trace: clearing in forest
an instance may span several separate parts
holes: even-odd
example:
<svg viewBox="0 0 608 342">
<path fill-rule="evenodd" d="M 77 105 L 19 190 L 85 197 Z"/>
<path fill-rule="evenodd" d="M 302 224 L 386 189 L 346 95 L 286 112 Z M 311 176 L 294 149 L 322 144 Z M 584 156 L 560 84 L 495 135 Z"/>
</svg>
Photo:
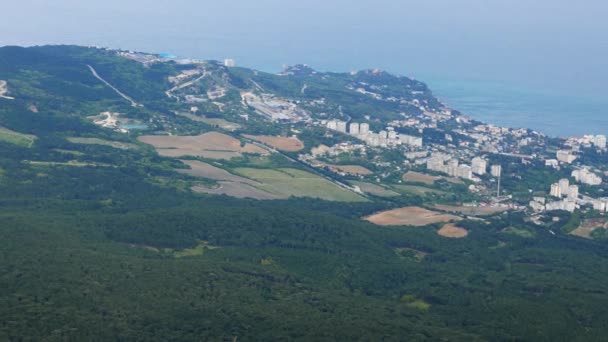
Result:
<svg viewBox="0 0 608 342">
<path fill-rule="evenodd" d="M 423 226 L 435 223 L 446 222 L 462 219 L 457 216 L 437 212 L 418 207 L 405 207 L 403 208 L 399 208 L 378 213 L 364 218 L 366 220 L 375 224 L 385 226 Z"/>
<path fill-rule="evenodd" d="M 12 144 L 29 148 L 32 147 L 37 137 L 33 135 L 30 135 L 13 131 L 6 128 L 0 126 L 0 141 L 6 142 Z"/>
<path fill-rule="evenodd" d="M 449 238 L 464 238 L 468 236 L 468 232 L 466 229 L 462 228 L 450 223 L 445 225 L 439 230 L 437 231 L 438 235 Z"/>
<path fill-rule="evenodd" d="M 153 136 L 151 135 L 139 137 L 139 140 L 155 147 L 158 153 L 163 156 L 172 157 L 195 156 L 212 159 L 229 159 L 242 156 L 243 153 L 267 155 L 269 152 L 258 146 L 251 144 L 241 144 L 241 141 L 228 135 L 217 132 L 210 132 L 195 136 Z"/>
<path fill-rule="evenodd" d="M 112 141 L 95 138 L 70 137 L 69 137 L 67 140 L 73 143 L 79 144 L 94 145 L 98 145 L 109 146 L 114 148 L 126 150 L 133 149 L 138 149 L 139 147 L 134 144 L 116 141 Z"/>
<path fill-rule="evenodd" d="M 242 135 L 246 138 L 263 143 L 276 149 L 283 151 L 290 152 L 294 152 L 301 151 L 304 147 L 304 143 L 296 137 L 283 137 L 260 135 L 256 136 L 252 135 Z"/>
<path fill-rule="evenodd" d="M 584 238 L 591 239 L 591 233 L 597 229 L 608 229 L 608 218 L 595 218 L 593 219 L 588 219 L 583 221 L 579 227 L 570 233 L 570 234 Z"/>
</svg>

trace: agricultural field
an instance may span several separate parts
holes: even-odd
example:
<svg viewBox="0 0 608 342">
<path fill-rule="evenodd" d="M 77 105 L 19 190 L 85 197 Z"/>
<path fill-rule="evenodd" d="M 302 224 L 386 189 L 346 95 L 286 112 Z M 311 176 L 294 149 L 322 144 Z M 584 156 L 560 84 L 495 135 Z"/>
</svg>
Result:
<svg viewBox="0 0 608 342">
<path fill-rule="evenodd" d="M 349 184 L 359 187 L 362 192 L 375 196 L 382 197 L 396 197 L 401 195 L 396 192 L 376 184 L 369 183 L 356 181 L 353 181 Z"/>
<path fill-rule="evenodd" d="M 456 184 L 462 184 L 462 181 L 455 178 L 434 176 L 422 173 L 410 171 L 402 176 L 402 180 L 406 182 L 421 183 L 427 184 L 429 185 L 433 185 L 435 181 L 443 179 Z"/>
<path fill-rule="evenodd" d="M 392 187 L 396 190 L 406 194 L 424 195 L 431 194 L 442 195 L 446 195 L 447 193 L 443 191 L 429 188 L 421 186 L 409 185 L 393 185 Z"/>
<path fill-rule="evenodd" d="M 466 215 L 471 216 L 487 216 L 503 212 L 508 210 L 508 208 L 500 207 L 493 207 L 489 206 L 485 207 L 463 206 L 444 205 L 435 205 L 434 208 L 443 211 Z"/>
<path fill-rule="evenodd" d="M 161 156 L 172 157 L 194 156 L 212 159 L 230 159 L 241 156 L 246 153 L 265 155 L 269 154 L 269 152 L 258 146 L 251 144 L 244 144 L 243 146 L 239 140 L 227 135 L 217 132 L 209 132 L 196 136 L 155 136 L 151 135 L 138 137 L 139 140 L 154 147 Z"/>
<path fill-rule="evenodd" d="M 295 137 L 290 137 L 288 138 L 284 137 L 270 136 L 260 135 L 256 136 L 252 135 L 242 135 L 246 138 L 263 143 L 274 148 L 278 150 L 289 152 L 296 152 L 301 151 L 305 147 L 302 141 Z"/>
<path fill-rule="evenodd" d="M 219 181 L 218 186 L 214 187 L 196 186 L 192 187 L 192 191 L 199 193 L 203 193 L 217 195 L 225 195 L 237 198 L 249 198 L 261 200 L 269 200 L 286 198 L 286 196 L 275 195 L 259 189 L 251 185 L 244 183 L 225 181 Z"/>
<path fill-rule="evenodd" d="M 106 140 L 97 138 L 88 138 L 74 137 L 70 137 L 66 139 L 73 143 L 79 144 L 92 145 L 99 145 L 108 146 L 119 149 L 126 150 L 130 150 L 139 149 L 139 146 L 134 144 L 115 141 Z"/>
<path fill-rule="evenodd" d="M 224 119 L 218 118 L 209 118 L 186 113 L 177 113 L 177 115 L 185 117 L 193 121 L 197 122 L 201 122 L 209 125 L 218 127 L 225 130 L 233 132 L 243 127 L 236 123 L 231 122 Z"/>
<path fill-rule="evenodd" d="M 181 173 L 191 175 L 191 176 L 205 178 L 218 181 L 225 181 L 241 183 L 252 185 L 260 185 L 262 184 L 253 180 L 235 175 L 223 169 L 204 162 L 189 160 L 183 160 L 181 161 L 190 167 L 190 169 L 178 169 L 177 171 Z"/>
<path fill-rule="evenodd" d="M 237 168 L 235 172 L 245 177 L 250 178 L 263 183 L 260 189 L 279 196 L 286 197 L 310 197 L 333 201 L 357 202 L 366 200 L 364 198 L 352 191 L 342 188 L 335 184 L 323 178 L 306 171 L 291 168 L 269 169 Z"/>
<path fill-rule="evenodd" d="M 442 228 L 437 231 L 438 235 L 449 238 L 464 238 L 468 236 L 468 231 L 465 229 L 457 226 L 451 223 L 444 225 Z"/>
<path fill-rule="evenodd" d="M 238 198 L 250 198 L 266 200 L 269 199 L 277 199 L 287 197 L 275 195 L 259 189 L 263 184 L 259 182 L 232 174 L 225 170 L 207 163 L 196 161 L 191 161 L 183 160 L 184 163 L 190 166 L 190 169 L 179 169 L 178 172 L 189 175 L 218 181 L 218 186 L 214 187 L 207 187 L 198 185 L 191 188 L 195 192 L 230 196 Z"/>
<path fill-rule="evenodd" d="M 579 227 L 571 232 L 570 234 L 580 237 L 584 238 L 591 239 L 591 233 L 597 229 L 608 229 L 608 218 L 596 218 L 594 219 L 588 219 L 583 221 Z"/>
<path fill-rule="evenodd" d="M 36 140 L 36 136 L 32 135 L 25 134 L 13 131 L 6 128 L 0 126 L 0 141 L 25 147 L 31 148 Z"/>
<path fill-rule="evenodd" d="M 403 208 L 399 208 L 378 213 L 364 218 L 366 220 L 377 225 L 388 226 L 425 226 L 431 224 L 445 222 L 456 221 L 461 219 L 460 217 L 448 214 L 445 214 L 429 210 L 419 207 L 405 207 Z"/>
<path fill-rule="evenodd" d="M 328 167 L 334 172 L 341 172 L 352 175 L 360 175 L 364 176 L 373 174 L 373 172 L 366 168 L 362 166 L 358 165 L 340 165 L 324 164 Z"/>
</svg>

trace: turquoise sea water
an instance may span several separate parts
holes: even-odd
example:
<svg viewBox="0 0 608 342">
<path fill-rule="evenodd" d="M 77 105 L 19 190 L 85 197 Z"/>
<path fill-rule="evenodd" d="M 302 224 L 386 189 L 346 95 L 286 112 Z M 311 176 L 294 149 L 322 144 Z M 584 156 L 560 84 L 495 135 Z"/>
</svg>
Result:
<svg viewBox="0 0 608 342">
<path fill-rule="evenodd" d="M 535 129 L 551 136 L 577 136 L 585 134 L 608 134 L 608 96 L 604 97 L 596 95 L 568 93 L 563 91 L 536 89 L 513 84 L 495 82 L 450 80 L 438 78 L 428 78 L 423 79 L 430 87 L 436 96 L 449 106 L 462 112 L 478 120 L 503 126 L 517 128 L 522 127 Z"/>
</svg>

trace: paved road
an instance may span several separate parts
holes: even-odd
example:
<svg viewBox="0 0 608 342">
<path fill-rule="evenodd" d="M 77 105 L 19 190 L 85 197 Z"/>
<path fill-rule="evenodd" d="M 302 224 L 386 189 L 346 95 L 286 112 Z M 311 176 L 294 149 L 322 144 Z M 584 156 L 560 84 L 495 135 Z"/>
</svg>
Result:
<svg viewBox="0 0 608 342">
<path fill-rule="evenodd" d="M 143 105 L 136 102 L 130 97 L 126 95 L 116 88 L 111 84 L 101 77 L 91 65 L 87 65 L 92 73 L 94 77 L 95 77 L 112 89 L 119 95 L 125 99 L 130 102 L 133 107 L 143 107 Z"/>
</svg>

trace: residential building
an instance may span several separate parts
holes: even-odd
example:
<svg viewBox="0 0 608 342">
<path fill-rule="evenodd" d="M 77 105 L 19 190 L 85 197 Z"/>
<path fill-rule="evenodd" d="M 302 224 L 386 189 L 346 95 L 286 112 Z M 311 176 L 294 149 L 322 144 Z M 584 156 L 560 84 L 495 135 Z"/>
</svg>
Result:
<svg viewBox="0 0 608 342">
<path fill-rule="evenodd" d="M 482 175 L 486 174 L 487 170 L 487 161 L 484 159 L 480 157 L 474 157 L 472 161 L 472 171 L 473 173 L 478 175 Z"/>
<path fill-rule="evenodd" d="M 500 165 L 492 165 L 491 168 L 491 175 L 494 177 L 500 177 L 502 173 L 502 166 Z"/>
</svg>

